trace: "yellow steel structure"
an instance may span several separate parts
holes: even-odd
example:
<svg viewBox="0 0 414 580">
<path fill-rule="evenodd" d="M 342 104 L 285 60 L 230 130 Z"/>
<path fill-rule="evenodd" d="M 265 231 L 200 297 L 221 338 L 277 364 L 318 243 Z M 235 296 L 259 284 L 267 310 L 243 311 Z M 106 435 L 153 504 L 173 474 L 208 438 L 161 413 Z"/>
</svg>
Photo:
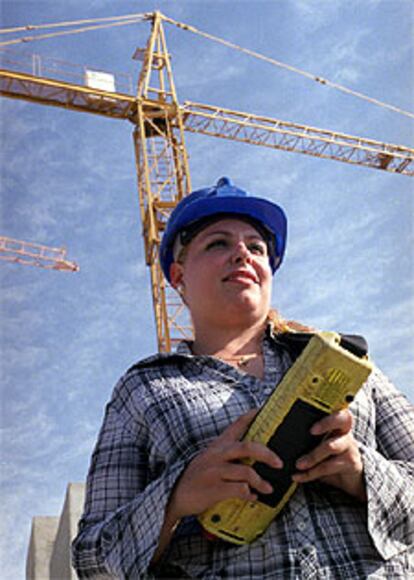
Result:
<svg viewBox="0 0 414 580">
<path fill-rule="evenodd" d="M 170 351 L 175 341 L 191 335 L 191 328 L 183 316 L 183 306 L 177 295 L 165 283 L 158 264 L 157 254 L 161 236 L 170 212 L 179 200 L 191 190 L 187 152 L 184 140 L 184 131 L 202 134 L 350 163 L 410 176 L 414 175 L 414 149 L 358 137 L 209 105 L 187 102 L 179 104 L 174 84 L 170 58 L 167 48 L 163 26 L 163 16 L 159 11 L 151 15 L 152 29 L 146 48 L 136 52 L 143 62 L 136 95 L 129 94 L 129 90 L 104 90 L 87 86 L 81 78 L 78 82 L 57 79 L 58 69 L 46 76 L 38 57 L 28 63 L 14 56 L 9 68 L 0 70 L 0 95 L 131 121 L 135 127 L 133 132 L 142 227 L 145 244 L 146 261 L 150 268 L 152 293 L 159 351 Z M 9 53 L 3 51 L 5 62 Z"/>
<path fill-rule="evenodd" d="M 0 260 L 16 263 L 40 267 L 46 269 L 50 269 L 62 271 L 70 271 L 74 272 L 79 271 L 78 265 L 66 259 L 66 248 L 54 248 L 36 243 L 28 242 L 3 236 L 0 236 Z"/>
<path fill-rule="evenodd" d="M 145 247 L 146 263 L 150 266 L 152 291 L 159 351 L 170 351 L 174 340 L 172 326 L 185 335 L 185 325 L 179 323 L 179 316 L 183 309 L 182 304 L 177 300 L 175 292 L 167 291 L 166 283 L 157 258 L 161 234 L 171 211 L 180 199 L 190 192 L 191 188 L 187 154 L 184 139 L 182 115 L 178 102 L 160 13 L 155 13 L 150 37 L 146 49 L 143 53 L 143 64 L 139 78 L 135 113 L 131 120 L 135 121 L 134 139 L 141 217 Z M 187 336 L 191 334 L 191 329 L 187 327 Z"/>
<path fill-rule="evenodd" d="M 287 151 L 298 152 L 321 158 L 326 158 L 412 176 L 414 172 L 414 149 L 399 145 L 391 144 L 276 119 L 213 106 L 185 101 L 183 105 L 176 105 L 184 131 L 204 134 Z M 137 98 L 128 94 L 117 92 L 111 92 L 12 70 L 0 69 L 0 95 L 80 111 L 92 113 L 113 118 L 128 119 L 136 125 L 137 113 Z M 150 109 L 156 107 L 158 102 L 151 99 L 142 99 L 142 103 Z M 24 62 L 17 61 L 16 65 L 24 66 Z"/>
</svg>

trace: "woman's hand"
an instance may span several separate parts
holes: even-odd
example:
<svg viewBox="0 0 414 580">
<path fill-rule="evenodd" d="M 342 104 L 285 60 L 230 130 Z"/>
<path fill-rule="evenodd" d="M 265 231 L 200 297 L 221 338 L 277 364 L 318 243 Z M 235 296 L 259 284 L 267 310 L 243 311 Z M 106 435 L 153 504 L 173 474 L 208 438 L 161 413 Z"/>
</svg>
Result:
<svg viewBox="0 0 414 580">
<path fill-rule="evenodd" d="M 168 510 L 170 518 L 178 520 L 184 516 L 199 514 L 219 501 L 231 498 L 237 498 L 254 501 L 257 497 L 255 491 L 263 493 L 270 493 L 274 490 L 271 485 L 259 476 L 251 466 L 239 463 L 239 460 L 248 458 L 257 461 L 263 462 L 274 468 L 280 468 L 282 463 L 278 456 L 264 445 L 252 442 L 243 442 L 238 439 L 246 432 L 257 411 L 255 410 L 243 415 L 232 424 L 203 451 L 192 460 L 178 481 L 170 499 Z"/>
<path fill-rule="evenodd" d="M 363 476 L 363 464 L 359 449 L 352 433 L 353 418 L 349 409 L 343 409 L 315 423 L 310 432 L 315 435 L 327 434 L 323 441 L 311 452 L 297 461 L 296 466 L 299 471 L 293 477 L 294 481 L 300 483 L 318 480 L 338 488 L 362 501 L 366 501 L 366 494 Z"/>
</svg>

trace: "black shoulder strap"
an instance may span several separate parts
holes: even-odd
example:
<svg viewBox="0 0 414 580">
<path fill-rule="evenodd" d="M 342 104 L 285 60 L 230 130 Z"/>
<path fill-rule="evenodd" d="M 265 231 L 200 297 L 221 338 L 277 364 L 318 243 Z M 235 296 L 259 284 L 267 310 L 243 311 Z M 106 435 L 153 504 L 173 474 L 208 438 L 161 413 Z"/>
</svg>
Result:
<svg viewBox="0 0 414 580">
<path fill-rule="evenodd" d="M 314 335 L 314 333 L 298 333 L 286 332 L 277 335 L 274 340 L 287 349 L 294 360 L 300 355 L 310 340 Z M 340 345 L 351 353 L 360 358 L 366 356 L 368 352 L 368 344 L 364 337 L 359 335 L 339 334 L 340 338 Z"/>
</svg>

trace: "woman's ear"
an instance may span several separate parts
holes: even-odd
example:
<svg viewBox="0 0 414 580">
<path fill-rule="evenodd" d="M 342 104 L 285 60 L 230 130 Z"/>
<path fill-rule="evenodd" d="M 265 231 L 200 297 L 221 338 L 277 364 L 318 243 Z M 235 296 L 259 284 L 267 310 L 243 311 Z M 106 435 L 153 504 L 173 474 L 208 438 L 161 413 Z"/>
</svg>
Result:
<svg viewBox="0 0 414 580">
<path fill-rule="evenodd" d="M 185 299 L 184 292 L 185 289 L 183 279 L 183 265 L 177 262 L 174 262 L 170 267 L 170 278 L 172 287 L 176 290 L 184 304 L 187 304 Z"/>
<path fill-rule="evenodd" d="M 170 276 L 171 284 L 174 289 L 179 290 L 183 285 L 183 265 L 177 262 L 173 262 L 170 267 Z"/>
</svg>

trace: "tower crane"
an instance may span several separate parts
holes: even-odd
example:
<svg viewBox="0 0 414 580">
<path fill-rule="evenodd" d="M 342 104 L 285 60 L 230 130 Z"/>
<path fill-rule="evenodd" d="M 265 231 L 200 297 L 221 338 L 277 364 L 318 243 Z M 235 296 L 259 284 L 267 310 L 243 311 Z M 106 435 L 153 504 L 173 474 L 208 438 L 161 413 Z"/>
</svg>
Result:
<svg viewBox="0 0 414 580">
<path fill-rule="evenodd" d="M 74 272 L 79 271 L 79 266 L 74 262 L 67 260 L 65 248 L 55 248 L 36 243 L 19 240 L 0 235 L 0 260 L 34 266 L 40 267 L 46 269 L 50 269 L 62 271 L 70 271 Z"/>
<path fill-rule="evenodd" d="M 152 295 L 159 351 L 166 352 L 179 340 L 192 334 L 188 324 L 182 322 L 184 307 L 177 295 L 165 282 L 157 258 L 160 240 L 170 213 L 179 201 L 192 190 L 188 158 L 184 137 L 186 131 L 339 161 L 406 175 L 414 176 L 414 149 L 270 118 L 210 105 L 186 101 L 181 105 L 176 93 L 170 56 L 167 47 L 163 22 L 172 21 L 159 12 L 143 15 L 143 19 L 151 21 L 151 30 L 146 47 L 137 51 L 135 57 L 142 61 L 137 90 L 135 95 L 79 83 L 67 82 L 33 71 L 29 72 L 16 62 L 10 68 L 0 70 L 0 93 L 4 96 L 130 121 L 134 125 L 133 138 L 135 153 L 140 212 L 145 248 L 145 258 L 150 270 Z M 189 26 L 181 24 L 184 29 Z"/>
</svg>

